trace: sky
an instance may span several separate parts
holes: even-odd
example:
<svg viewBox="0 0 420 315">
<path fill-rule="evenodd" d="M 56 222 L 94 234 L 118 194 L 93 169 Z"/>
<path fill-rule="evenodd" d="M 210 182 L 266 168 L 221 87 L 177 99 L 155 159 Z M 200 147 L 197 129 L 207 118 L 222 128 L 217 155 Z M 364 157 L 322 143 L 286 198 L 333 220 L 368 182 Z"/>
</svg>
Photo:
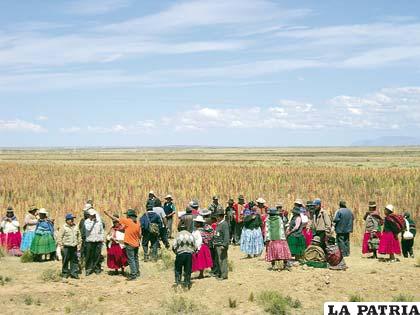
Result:
<svg viewBox="0 0 420 315">
<path fill-rule="evenodd" d="M 178 145 L 233 146 L 346 146 L 361 140 L 392 136 L 418 137 L 420 133 L 420 1 L 351 1 L 201 0 L 197 1 L 93 0 L 0 1 L 0 147 L 98 146 L 155 146 Z"/>
</svg>

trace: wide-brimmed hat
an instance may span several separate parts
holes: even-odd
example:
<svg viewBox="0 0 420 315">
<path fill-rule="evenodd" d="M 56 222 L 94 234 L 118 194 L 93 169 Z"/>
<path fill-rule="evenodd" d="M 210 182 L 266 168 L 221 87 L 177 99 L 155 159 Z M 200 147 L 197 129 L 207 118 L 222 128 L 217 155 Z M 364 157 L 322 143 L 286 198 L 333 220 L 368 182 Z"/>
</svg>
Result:
<svg viewBox="0 0 420 315">
<path fill-rule="evenodd" d="M 307 207 L 314 206 L 313 201 L 312 200 L 308 200 L 306 203 L 306 205 Z"/>
<path fill-rule="evenodd" d="M 75 218 L 76 218 L 73 214 L 69 213 L 67 215 L 66 213 L 65 220 L 71 220 Z"/>
<path fill-rule="evenodd" d="M 219 200 L 219 196 L 215 195 L 211 198 L 214 200 Z"/>
<path fill-rule="evenodd" d="M 97 212 L 92 208 L 88 210 L 88 214 L 91 216 L 96 216 Z"/>
<path fill-rule="evenodd" d="M 374 201 L 369 201 L 369 208 L 373 208 L 377 207 L 376 202 Z"/>
<path fill-rule="evenodd" d="M 137 214 L 135 210 L 133 209 L 128 209 L 127 212 L 124 213 L 129 217 L 137 217 Z"/>
<path fill-rule="evenodd" d="M 245 200 L 245 197 L 243 195 L 239 195 L 238 198 L 238 200 Z"/>
<path fill-rule="evenodd" d="M 205 222 L 204 218 L 200 215 L 199 215 L 194 219 L 192 220 L 195 222 L 205 223 Z"/>
<path fill-rule="evenodd" d="M 279 215 L 279 210 L 278 212 L 277 208 L 272 208 L 268 209 L 268 214 L 271 215 Z"/>
<path fill-rule="evenodd" d="M 164 199 L 167 199 L 165 200 L 170 199 L 172 200 L 173 199 L 172 195 L 168 194 L 169 195 L 166 195 Z"/>
<path fill-rule="evenodd" d="M 41 208 L 39 211 L 39 214 L 44 214 L 48 216 L 48 213 L 46 209 L 45 208 Z"/>
<path fill-rule="evenodd" d="M 204 209 L 200 209 L 198 213 L 200 214 L 198 215 L 204 216 L 202 217 L 207 216 L 208 216 L 212 214 L 212 213 L 209 209 L 205 208 Z"/>
<path fill-rule="evenodd" d="M 319 198 L 317 198 L 313 200 L 313 204 L 316 206 L 321 206 L 321 199 Z"/>
<path fill-rule="evenodd" d="M 13 207 L 9 206 L 6 210 L 6 212 L 10 212 L 8 213 L 14 212 Z"/>
<path fill-rule="evenodd" d="M 190 200 L 189 206 L 192 208 L 199 208 L 199 204 L 197 200 L 192 200 L 191 202 Z"/>
<path fill-rule="evenodd" d="M 311 243 L 316 243 L 320 244 L 321 242 L 321 238 L 318 236 L 314 236 L 312 240 L 311 239 Z"/>
<path fill-rule="evenodd" d="M 282 208 L 283 207 L 283 203 L 280 201 L 276 203 L 275 206 L 276 208 L 280 208 L 281 207 Z"/>
<path fill-rule="evenodd" d="M 392 204 L 388 204 L 385 208 L 386 209 L 390 211 L 390 212 L 394 212 L 394 206 Z"/>
<path fill-rule="evenodd" d="M 32 206 L 31 206 L 28 211 L 28 212 L 32 212 L 40 209 L 36 208 L 38 207 Z"/>
<path fill-rule="evenodd" d="M 91 209 L 93 207 L 92 204 L 88 203 L 86 203 L 83 209 L 83 211 L 87 211 Z"/>
<path fill-rule="evenodd" d="M 303 202 L 302 199 L 297 199 L 294 201 L 294 205 L 295 204 L 303 206 Z"/>
<path fill-rule="evenodd" d="M 262 197 L 260 197 L 255 201 L 259 204 L 265 204 L 266 203 L 266 199 L 265 201 Z"/>
</svg>

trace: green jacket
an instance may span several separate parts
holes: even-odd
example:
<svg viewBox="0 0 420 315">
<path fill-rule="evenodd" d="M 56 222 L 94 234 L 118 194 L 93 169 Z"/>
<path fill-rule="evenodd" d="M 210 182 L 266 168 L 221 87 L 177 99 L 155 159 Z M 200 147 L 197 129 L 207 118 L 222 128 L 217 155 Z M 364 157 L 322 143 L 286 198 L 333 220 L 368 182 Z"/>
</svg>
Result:
<svg viewBox="0 0 420 315">
<path fill-rule="evenodd" d="M 78 226 L 77 225 L 69 226 L 67 223 L 63 225 L 58 234 L 57 243 L 61 246 L 72 246 L 70 247 L 80 246 L 82 242 L 81 234 Z"/>
</svg>

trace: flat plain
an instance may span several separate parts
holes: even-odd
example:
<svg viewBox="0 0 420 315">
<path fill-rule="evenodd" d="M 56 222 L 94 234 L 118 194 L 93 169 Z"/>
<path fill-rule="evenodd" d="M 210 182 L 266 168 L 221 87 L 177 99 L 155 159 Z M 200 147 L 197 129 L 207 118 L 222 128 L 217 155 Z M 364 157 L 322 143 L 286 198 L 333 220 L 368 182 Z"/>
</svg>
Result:
<svg viewBox="0 0 420 315">
<path fill-rule="evenodd" d="M 176 312 L 174 305 L 182 304 L 182 296 L 187 299 L 181 313 L 189 308 L 193 313 L 210 314 L 263 314 L 265 307 L 259 301 L 259 294 L 265 290 L 272 290 L 299 300 L 303 306 L 297 309 L 290 308 L 291 314 L 321 314 L 324 301 L 346 301 L 358 294 L 365 301 L 389 301 L 401 295 L 420 301 L 420 270 L 415 259 L 404 259 L 394 264 L 361 258 L 360 242 L 363 231 L 363 217 L 369 200 L 375 200 L 382 209 L 387 203 L 393 203 L 398 212 L 410 211 L 417 222 L 420 215 L 420 147 L 366 148 L 173 148 L 114 149 L 110 148 L 84 149 L 37 149 L 29 150 L 5 149 L 0 152 L 0 202 L 3 210 L 11 204 L 21 220 L 30 205 L 47 208 L 58 224 L 62 224 L 64 214 L 71 211 L 80 217 L 85 200 L 92 198 L 98 211 L 108 210 L 121 213 L 128 208 L 137 208 L 140 213 L 144 211 L 145 200 L 149 190 L 153 190 L 161 197 L 171 192 L 177 206 L 181 211 L 192 198 L 198 199 L 203 208 L 210 203 L 212 195 L 218 194 L 223 203 L 243 193 L 248 200 L 264 197 L 270 206 L 281 200 L 289 210 L 295 198 L 307 200 L 320 197 L 328 210 L 333 213 L 341 199 L 346 200 L 356 217 L 352 254 L 347 260 L 349 270 L 340 272 L 320 269 L 296 267 L 290 272 L 271 272 L 262 257 L 249 260 L 244 258 L 238 247 L 231 247 L 229 260 L 232 269 L 228 281 L 219 282 L 212 278 L 195 281 L 190 292 L 175 292 L 173 288 L 172 253 L 164 253 L 164 260 L 157 264 L 141 263 L 142 275 L 140 281 L 127 283 L 122 277 L 103 275 L 67 282 L 56 282 L 52 279 L 41 280 L 43 273 L 60 269 L 59 262 L 21 264 L 17 258 L 7 257 L 0 259 L 0 276 L 10 279 L 0 287 L 0 303 L 3 313 L 32 313 L 36 312 L 102 314 L 114 313 L 167 314 Z M 419 248 L 416 244 L 416 256 L 420 256 Z"/>
</svg>

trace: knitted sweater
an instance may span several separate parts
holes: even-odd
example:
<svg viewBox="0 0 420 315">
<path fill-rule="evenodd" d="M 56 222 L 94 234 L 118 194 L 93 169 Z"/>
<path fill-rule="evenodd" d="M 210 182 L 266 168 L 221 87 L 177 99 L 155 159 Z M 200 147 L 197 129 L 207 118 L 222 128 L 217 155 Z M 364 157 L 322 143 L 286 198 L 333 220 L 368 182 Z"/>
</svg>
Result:
<svg viewBox="0 0 420 315">
<path fill-rule="evenodd" d="M 184 230 L 180 232 L 177 235 L 172 247 L 174 252 L 177 254 L 188 253 L 192 254 L 193 253 L 197 250 L 197 248 L 195 240 L 193 236 L 190 232 Z"/>
</svg>

